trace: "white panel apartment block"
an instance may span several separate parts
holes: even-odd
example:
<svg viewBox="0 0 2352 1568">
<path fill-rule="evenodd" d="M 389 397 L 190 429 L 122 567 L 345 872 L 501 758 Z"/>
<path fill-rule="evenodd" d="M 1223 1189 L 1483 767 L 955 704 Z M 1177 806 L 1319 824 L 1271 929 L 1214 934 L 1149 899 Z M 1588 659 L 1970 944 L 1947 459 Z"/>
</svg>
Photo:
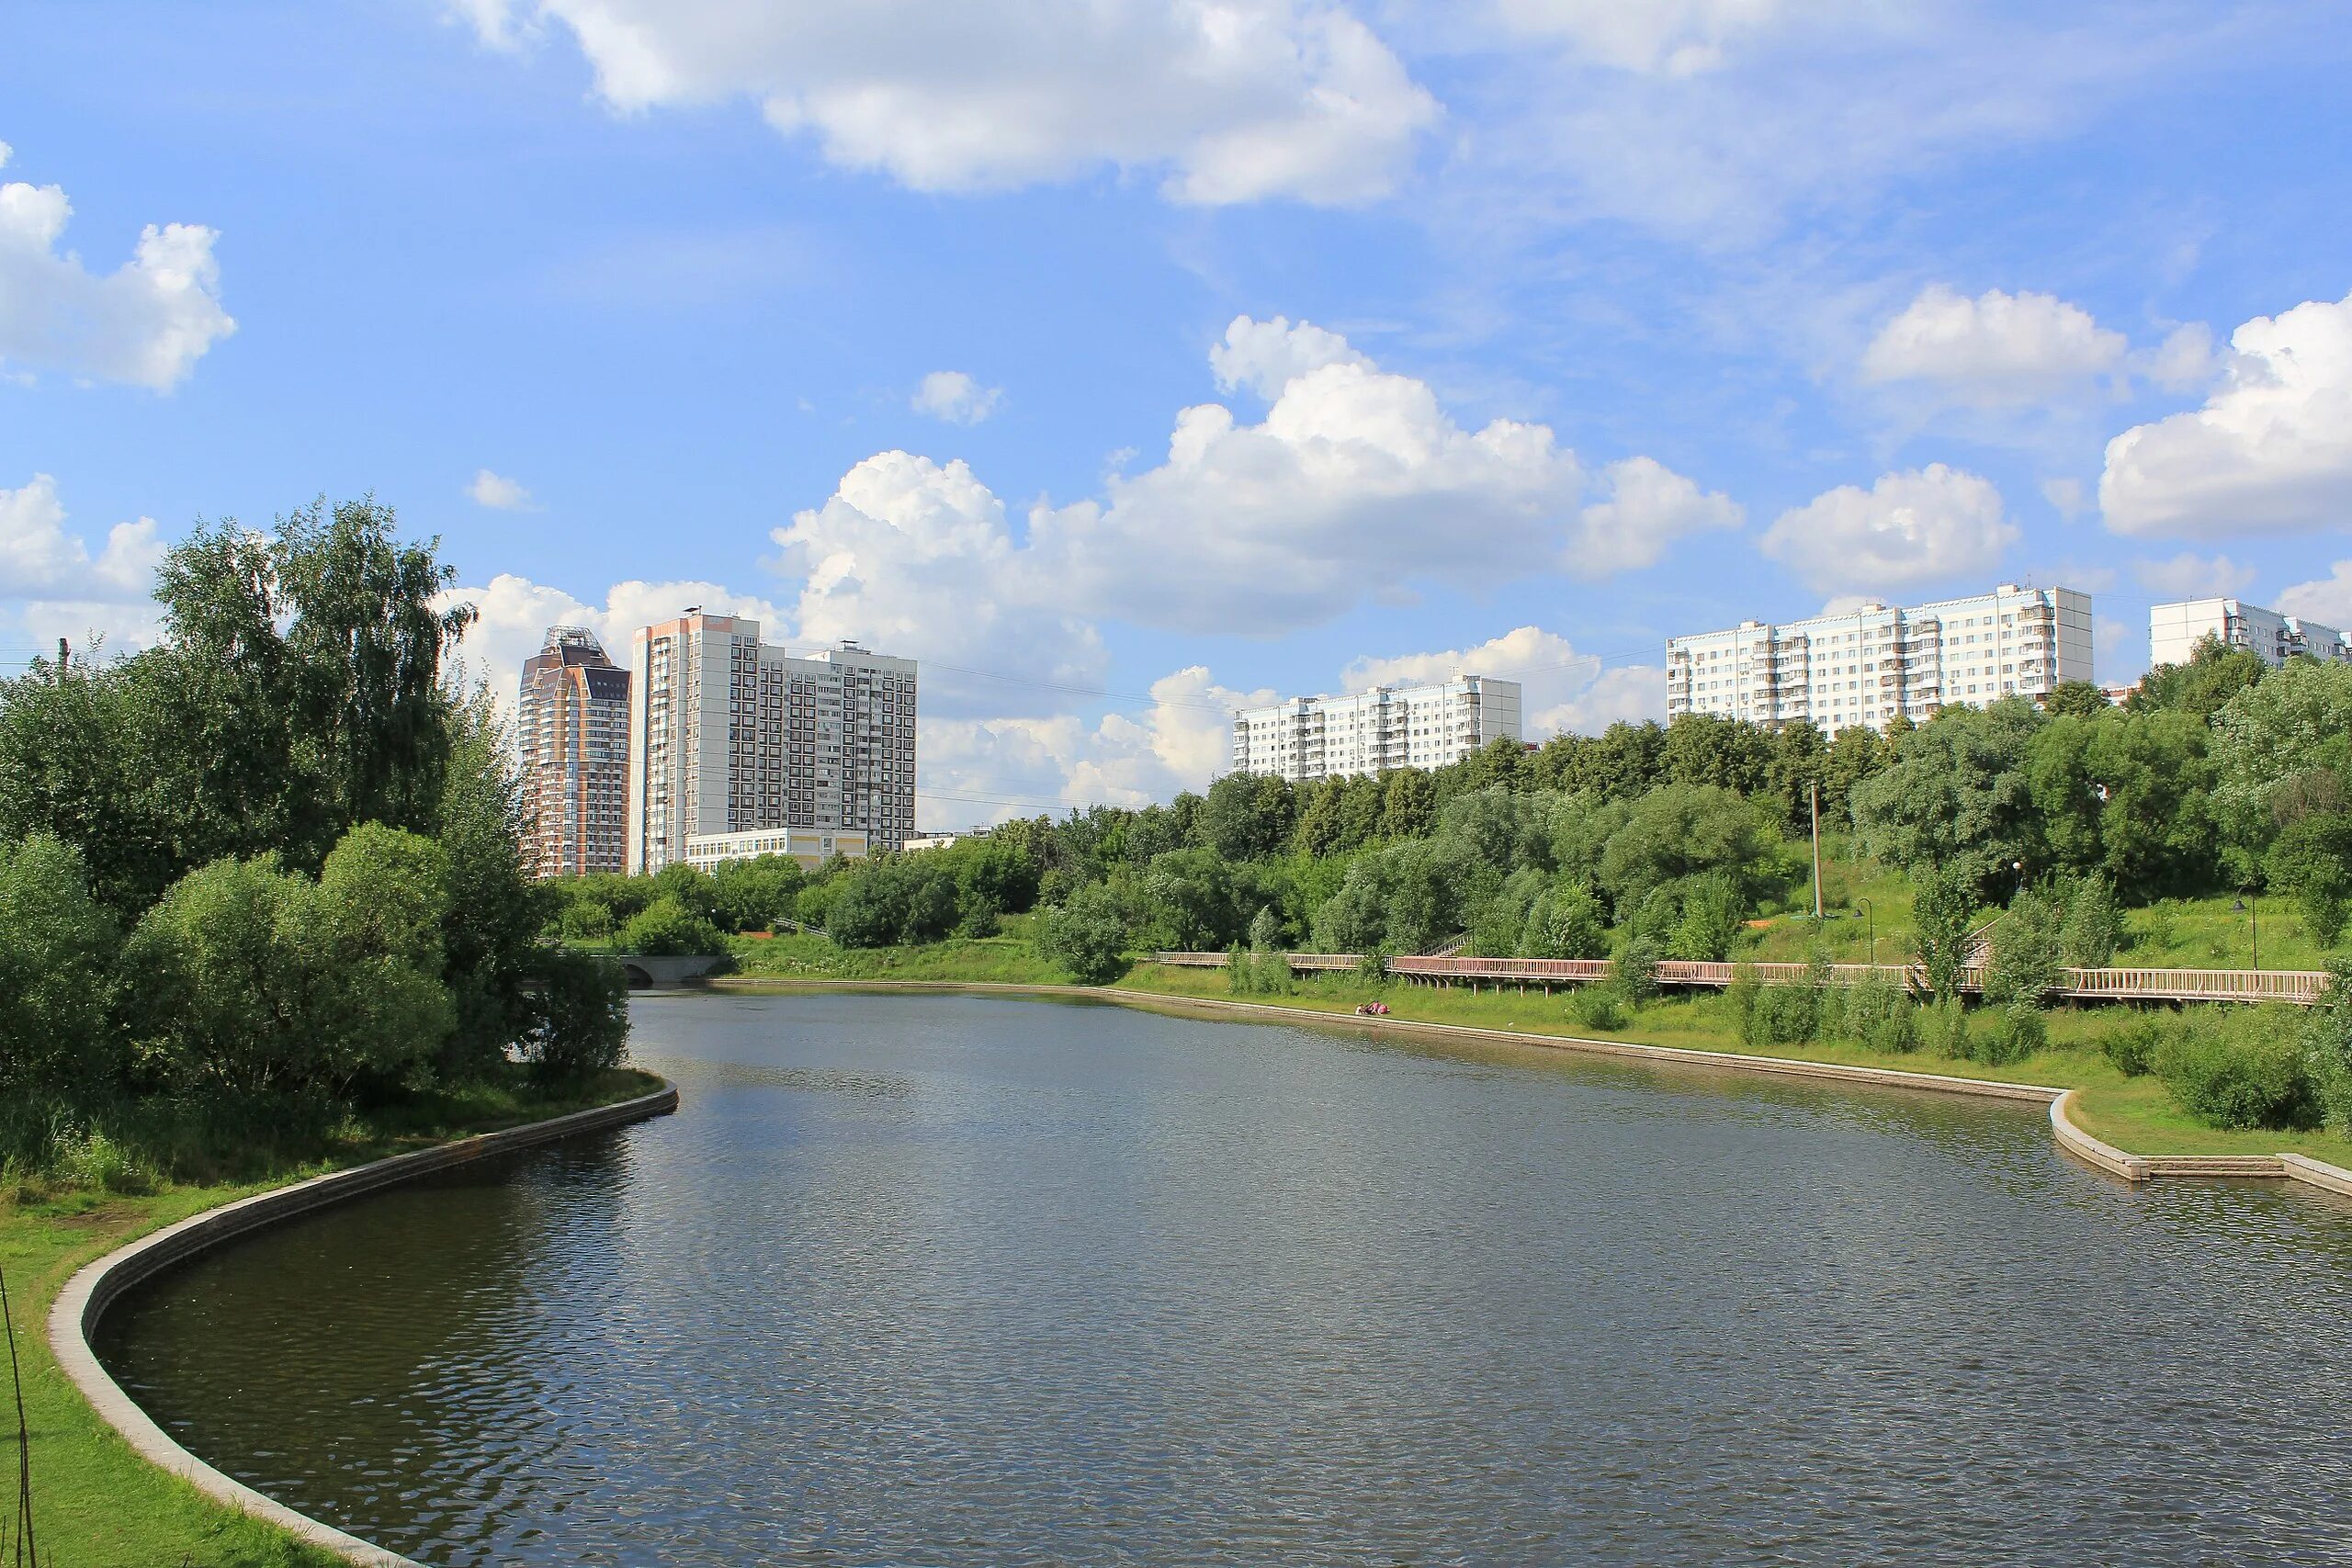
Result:
<svg viewBox="0 0 2352 1568">
<path fill-rule="evenodd" d="M 849 642 L 804 659 L 763 644 L 757 620 L 692 613 L 636 633 L 627 862 L 630 871 L 651 872 L 675 861 L 709 858 L 709 846 L 721 837 L 768 829 L 810 829 L 819 834 L 855 834 L 875 850 L 896 849 L 913 832 L 917 687 L 916 661 L 872 653 Z M 689 840 L 710 841 L 690 856 Z"/>
<path fill-rule="evenodd" d="M 1868 603 L 1854 611 L 1778 625 L 1750 621 L 1729 630 L 1669 638 L 1668 646 L 1668 718 L 1701 712 L 1775 728 L 1806 718 L 1829 736 L 1858 725 L 1883 731 L 1897 714 L 1921 723 L 1945 705 L 1980 705 L 2009 694 L 2040 698 L 2062 682 L 2092 679 L 2092 622 L 2090 595 L 2068 589 L 2032 589 L 2005 583 L 1990 593 L 1905 608 Z"/>
<path fill-rule="evenodd" d="M 1466 674 L 1446 682 L 1417 686 L 1384 687 L 1344 696 L 1304 696 L 1235 713 L 1230 767 L 1236 773 L 1279 775 L 1295 784 L 1329 777 L 1374 774 L 1397 767 L 1435 768 L 1461 760 L 1498 737 L 1519 741 L 1521 731 L 1521 694 L 1519 682 Z"/>
<path fill-rule="evenodd" d="M 2216 597 L 2154 605 L 2150 612 L 2151 665 L 2189 663 L 2198 644 L 2210 635 L 2227 647 L 2249 649 L 2273 668 L 2300 654 L 2332 661 L 2352 661 L 2352 649 L 2344 632 L 2330 626 L 2230 598 Z"/>
</svg>

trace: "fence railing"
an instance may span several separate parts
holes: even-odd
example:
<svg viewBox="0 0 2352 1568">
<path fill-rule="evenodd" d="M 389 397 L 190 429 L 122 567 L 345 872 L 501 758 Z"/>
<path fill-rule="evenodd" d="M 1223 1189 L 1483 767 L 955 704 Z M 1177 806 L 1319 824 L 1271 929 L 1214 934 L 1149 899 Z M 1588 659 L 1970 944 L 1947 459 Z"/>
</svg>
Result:
<svg viewBox="0 0 2352 1568">
<path fill-rule="evenodd" d="M 2128 966 L 2065 969 L 2051 996 L 2074 999 L 2259 1001 L 2311 1004 L 2325 990 L 2329 976 L 2323 971 L 2181 969 Z M 1385 960 L 1385 972 L 1397 977 L 1445 984 L 1488 982 L 1544 987 L 1595 983 L 1610 976 L 1609 961 L 1405 955 Z M 1662 986 L 1717 989 L 1729 987 L 1745 970 L 1764 985 L 1807 984 L 1814 971 L 1804 963 L 1760 963 L 1743 964 L 1669 960 L 1659 963 L 1657 976 Z M 1853 985 L 1873 976 L 1913 990 L 1926 989 L 1925 974 L 1916 965 L 1836 964 L 1827 968 L 1830 984 Z M 1363 964 L 1361 954 L 1285 953 L 1294 973 L 1353 971 Z M 1224 967 L 1228 956 L 1223 952 L 1163 952 L 1151 954 L 1153 962 L 1178 966 Z M 1980 993 L 1987 976 L 1982 965 L 1962 970 L 1961 990 Z"/>
</svg>

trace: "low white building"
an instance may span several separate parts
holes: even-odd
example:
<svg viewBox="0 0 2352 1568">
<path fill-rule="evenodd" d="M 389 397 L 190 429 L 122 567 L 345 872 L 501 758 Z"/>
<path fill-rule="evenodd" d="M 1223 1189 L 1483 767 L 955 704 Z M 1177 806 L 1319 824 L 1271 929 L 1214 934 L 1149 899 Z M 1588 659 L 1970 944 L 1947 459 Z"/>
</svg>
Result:
<svg viewBox="0 0 2352 1568">
<path fill-rule="evenodd" d="M 1806 718 L 1829 736 L 1856 725 L 1883 731 L 1898 714 L 1920 723 L 1946 705 L 1978 705 L 2013 694 L 2039 699 L 2062 682 L 2092 679 L 2093 626 L 2090 595 L 2075 591 L 2001 585 L 1991 593 L 1899 608 L 1871 602 L 1852 611 L 1779 624 L 1748 621 L 1730 629 L 1668 639 L 1666 690 L 1668 718 L 1702 712 L 1776 728 Z"/>
<path fill-rule="evenodd" d="M 706 873 L 722 863 L 770 855 L 788 855 L 812 871 L 837 854 L 854 861 L 867 857 L 868 839 L 864 831 L 831 829 L 798 829 L 778 827 L 722 833 L 689 835 L 685 842 L 684 861 Z"/>
<path fill-rule="evenodd" d="M 2150 613 L 2151 666 L 2188 663 L 2200 641 L 2211 636 L 2227 647 L 2251 650 L 2273 668 L 2300 654 L 2324 660 L 2352 660 L 2352 649 L 2344 631 L 2231 598 L 2215 597 L 2154 605 Z"/>
<path fill-rule="evenodd" d="M 1281 776 L 1294 783 L 1310 783 L 1326 777 L 1373 774 L 1402 767 L 1431 769 L 1460 761 L 1496 739 L 1521 739 L 1521 690 L 1518 682 L 1464 674 L 1445 682 L 1414 686 L 1382 687 L 1342 696 L 1305 696 L 1235 712 L 1230 764 L 1232 772 Z"/>
</svg>

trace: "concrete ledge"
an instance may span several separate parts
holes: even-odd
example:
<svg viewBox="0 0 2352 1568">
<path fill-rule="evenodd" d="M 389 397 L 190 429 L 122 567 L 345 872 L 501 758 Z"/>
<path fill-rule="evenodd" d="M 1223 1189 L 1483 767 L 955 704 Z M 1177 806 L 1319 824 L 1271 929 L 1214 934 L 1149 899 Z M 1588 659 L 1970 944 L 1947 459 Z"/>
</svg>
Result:
<svg viewBox="0 0 2352 1568">
<path fill-rule="evenodd" d="M 2278 1156 L 2283 1174 L 2290 1178 L 2348 1198 L 2352 1198 L 2352 1171 L 2291 1153 L 2283 1153 Z"/>
<path fill-rule="evenodd" d="M 2050 1119 L 2054 1139 L 2067 1152 L 2106 1172 L 2135 1183 L 2147 1181 L 2154 1173 L 2148 1157 L 2132 1155 L 2102 1141 L 2077 1125 L 2071 1118 L 2071 1108 L 2078 1091 L 2069 1089 L 2056 1095 L 2050 1102 Z"/>
<path fill-rule="evenodd" d="M 679 1091 L 666 1083 L 660 1090 L 639 1098 L 393 1156 L 258 1194 L 190 1217 L 132 1242 L 79 1270 L 56 1297 L 48 1320 L 49 1342 L 61 1368 L 86 1400 L 142 1459 L 189 1483 L 213 1500 L 263 1519 L 308 1544 L 371 1568 L 419 1568 L 413 1562 L 296 1512 L 212 1468 L 175 1442 L 114 1382 L 93 1351 L 88 1338 L 107 1307 L 136 1284 L 187 1258 L 261 1226 L 312 1212 L 404 1181 L 481 1159 L 578 1134 L 623 1125 L 676 1110 Z"/>
</svg>

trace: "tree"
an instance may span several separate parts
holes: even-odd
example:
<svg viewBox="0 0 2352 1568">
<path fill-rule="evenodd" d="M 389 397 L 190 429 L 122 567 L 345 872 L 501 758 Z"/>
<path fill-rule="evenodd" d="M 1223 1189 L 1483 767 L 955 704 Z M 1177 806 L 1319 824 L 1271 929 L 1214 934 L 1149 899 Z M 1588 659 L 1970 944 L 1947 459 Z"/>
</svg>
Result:
<svg viewBox="0 0 2352 1568">
<path fill-rule="evenodd" d="M 2006 698 L 1982 710 L 1951 706 L 1905 739 L 1893 764 L 1854 790 L 1853 816 L 1865 852 L 1896 863 L 1917 879 L 1929 867 L 1958 867 L 1982 896 L 2014 878 L 2014 863 L 2047 867 L 2026 765 L 2029 741 L 2042 720 L 2030 702 Z"/>
<path fill-rule="evenodd" d="M 1498 784 L 1459 795 L 1446 804 L 1438 816 L 1437 837 L 1455 852 L 1503 873 L 1526 864 L 1547 869 L 1552 859 L 1547 820 L 1554 798 L 1546 795 L 1518 795 Z"/>
<path fill-rule="evenodd" d="M 76 1095 L 105 1087 L 125 1066 L 108 1024 L 119 935 L 112 916 L 94 898 L 83 856 L 75 848 L 45 832 L 15 844 L 0 842 L 0 1096 L 25 1103 L 52 1095 Z"/>
<path fill-rule="evenodd" d="M 2209 721 L 2243 691 L 2258 683 L 2268 670 L 2259 656 L 2247 649 L 2230 649 L 2210 634 L 2199 640 L 2187 664 L 2160 666 L 2149 671 L 2126 701 L 2126 710 L 2134 714 L 2167 711 L 2185 714 L 2201 723 Z"/>
<path fill-rule="evenodd" d="M 2270 883 L 2295 897 L 2305 929 L 2323 948 L 2335 946 L 2352 917 L 2352 811 L 2332 811 L 2305 814 L 2283 829 L 2268 852 L 2267 863 Z"/>
<path fill-rule="evenodd" d="M 1401 769 L 1389 773 L 1382 783 L 1382 801 L 1377 835 L 1392 840 L 1417 838 L 1429 831 L 1434 809 L 1434 792 L 1428 773 L 1417 769 Z"/>
<path fill-rule="evenodd" d="M 2103 874 L 2094 873 L 2076 881 L 2066 892 L 2064 918 L 2059 940 L 2064 964 L 2091 969 L 2109 965 L 2123 939 L 2123 925 L 2111 884 Z"/>
<path fill-rule="evenodd" d="M 1925 974 L 1928 990 L 1939 1001 L 1958 997 L 1976 907 L 1974 878 L 1960 866 L 1934 865 L 1913 874 L 1916 956 Z"/>
<path fill-rule="evenodd" d="M 712 923 L 691 913 L 673 897 L 664 895 L 652 902 L 623 928 L 618 942 L 626 952 L 649 956 L 697 956 L 726 952 L 724 937 Z"/>
<path fill-rule="evenodd" d="M 767 854 L 721 863 L 711 874 L 716 911 L 715 922 L 732 931 L 771 931 L 778 919 L 790 918 L 799 891 L 807 884 L 808 874 L 796 859 L 785 854 Z"/>
<path fill-rule="evenodd" d="M 1237 899 L 1233 868 L 1227 860 L 1210 848 L 1170 851 L 1154 859 L 1142 882 L 1151 926 L 1158 941 L 1177 951 L 1206 952 L 1225 947 L 1239 934 L 1245 920 Z"/>
<path fill-rule="evenodd" d="M 2068 716 L 2081 717 L 2095 717 L 2109 710 L 2112 706 L 2105 692 L 2093 682 L 2080 679 L 2058 682 L 2046 695 L 2042 705 L 2045 713 L 2052 716 Z"/>
<path fill-rule="evenodd" d="M 617 1066 L 625 1056 L 629 1026 L 627 981 L 622 967 L 612 960 L 560 948 L 541 950 L 539 985 L 530 1026 L 519 1042 L 521 1057 L 539 1078 L 554 1082 L 574 1082 Z"/>
<path fill-rule="evenodd" d="M 2210 750 L 2213 768 L 2213 804 L 2233 882 L 2251 882 L 2280 824 L 2274 804 L 2281 785 L 2316 770 L 2344 772 L 2352 753 L 2352 666 L 2297 659 L 2238 692 L 2213 716 Z"/>
<path fill-rule="evenodd" d="M 1768 735 L 1756 726 L 1710 714 L 1690 713 L 1678 716 L 1668 727 L 1657 758 L 1665 780 L 1687 785 L 1712 785 L 1746 795 L 1762 793 L 1773 784 L 1774 748 Z"/>
<path fill-rule="evenodd" d="M 1195 828 L 1200 840 L 1230 863 L 1247 862 L 1277 855 L 1293 831 L 1295 807 L 1291 786 L 1283 778 L 1273 775 L 1229 774 L 1212 784 Z"/>
<path fill-rule="evenodd" d="M 1078 889 L 1061 908 L 1048 909 L 1041 919 L 1035 944 L 1040 956 L 1061 966 L 1081 984 L 1101 985 L 1116 978 L 1125 967 L 1125 928 L 1113 896 L 1103 885 L 1094 884 Z"/>
<path fill-rule="evenodd" d="M 2014 896 L 2007 914 L 1991 931 L 1991 955 L 1984 989 L 1987 1000 L 2004 1003 L 2021 1002 L 2036 1005 L 2059 982 L 2063 958 L 2062 933 L 2064 908 L 2048 894 L 2025 888 Z"/>
<path fill-rule="evenodd" d="M 2329 960 L 2329 983 L 2304 1016 L 2301 1043 L 2303 1064 L 2322 1111 L 2328 1124 L 2340 1134 L 2352 1135 L 2352 958 L 2339 957 Z"/>
<path fill-rule="evenodd" d="M 1586 883 L 1561 879 L 1549 887 L 1530 910 L 1518 953 L 1526 958 L 1591 959 L 1608 955 L 1608 940 L 1603 910 L 1600 901 Z"/>
<path fill-rule="evenodd" d="M 1671 957 L 1694 962 L 1721 962 L 1727 959 L 1749 907 L 1733 876 L 1724 872 L 1715 872 L 1695 878 L 1683 897 L 1680 916 L 1668 946 Z"/>
<path fill-rule="evenodd" d="M 1600 859 L 1599 880 L 1621 910 L 1641 899 L 1650 889 L 1703 873 L 1721 872 L 1731 877 L 1743 895 L 1764 881 L 1765 861 L 1773 840 L 1753 807 L 1746 799 L 1719 785 L 1664 784 L 1634 803 L 1622 826 L 1610 836 Z"/>
<path fill-rule="evenodd" d="M 435 824 L 435 836 L 447 861 L 444 975 L 457 1017 L 439 1066 L 445 1077 L 462 1078 L 493 1074 L 504 1061 L 506 1048 L 530 1019 L 527 993 L 537 964 L 537 945 L 554 895 L 531 878 L 523 863 L 521 842 L 524 817 L 520 785 L 487 692 L 479 691 L 449 712 L 452 735 Z M 594 878 L 618 924 L 643 908 L 648 879 Z"/>
</svg>

